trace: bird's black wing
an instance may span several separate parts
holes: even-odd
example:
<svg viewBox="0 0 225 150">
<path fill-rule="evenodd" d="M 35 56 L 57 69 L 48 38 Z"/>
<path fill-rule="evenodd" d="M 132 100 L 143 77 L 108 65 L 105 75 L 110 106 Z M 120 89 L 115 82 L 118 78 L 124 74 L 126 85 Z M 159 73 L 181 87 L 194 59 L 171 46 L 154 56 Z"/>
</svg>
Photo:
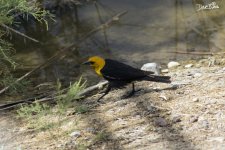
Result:
<svg viewBox="0 0 225 150">
<path fill-rule="evenodd" d="M 105 59 L 105 65 L 101 71 L 103 77 L 109 80 L 117 80 L 130 81 L 145 77 L 146 76 L 150 74 L 153 74 L 153 72 L 149 72 L 143 71 L 139 69 L 137 69 L 123 63 L 113 60 L 109 59 Z"/>
</svg>

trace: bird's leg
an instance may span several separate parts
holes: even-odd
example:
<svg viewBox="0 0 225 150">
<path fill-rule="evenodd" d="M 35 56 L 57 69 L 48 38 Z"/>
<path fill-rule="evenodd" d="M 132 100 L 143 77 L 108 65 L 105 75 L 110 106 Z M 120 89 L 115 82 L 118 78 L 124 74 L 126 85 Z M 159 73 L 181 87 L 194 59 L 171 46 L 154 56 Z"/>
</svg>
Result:
<svg viewBox="0 0 225 150">
<path fill-rule="evenodd" d="M 108 94 L 111 89 L 111 86 L 110 83 L 104 91 L 104 94 L 100 97 L 98 98 L 97 102 L 100 102 L 100 98 L 101 99 L 106 95 Z M 103 93 L 102 91 L 101 93 Z"/>
<path fill-rule="evenodd" d="M 132 96 L 133 96 L 136 91 L 135 90 L 135 86 L 133 82 L 132 85 L 132 91 L 127 94 L 122 96 L 121 98 L 124 99 L 128 98 Z"/>
</svg>

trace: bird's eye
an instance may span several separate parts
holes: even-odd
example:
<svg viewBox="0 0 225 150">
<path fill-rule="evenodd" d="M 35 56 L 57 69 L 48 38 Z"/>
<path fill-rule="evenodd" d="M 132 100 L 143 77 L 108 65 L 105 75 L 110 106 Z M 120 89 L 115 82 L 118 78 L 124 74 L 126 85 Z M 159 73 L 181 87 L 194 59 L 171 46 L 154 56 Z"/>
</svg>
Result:
<svg viewBox="0 0 225 150">
<path fill-rule="evenodd" d="M 90 64 L 92 65 L 96 62 L 91 61 L 90 60 Z"/>
</svg>

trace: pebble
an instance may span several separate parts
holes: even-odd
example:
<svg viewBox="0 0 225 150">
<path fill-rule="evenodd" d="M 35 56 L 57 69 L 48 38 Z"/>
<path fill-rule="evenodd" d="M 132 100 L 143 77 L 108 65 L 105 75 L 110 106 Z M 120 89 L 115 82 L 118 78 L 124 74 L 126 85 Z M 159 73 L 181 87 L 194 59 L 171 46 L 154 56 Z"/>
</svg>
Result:
<svg viewBox="0 0 225 150">
<path fill-rule="evenodd" d="M 141 68 L 141 70 L 147 71 L 151 71 L 155 73 L 153 74 L 160 75 L 161 71 L 161 66 L 158 64 L 154 62 L 152 63 L 148 63 L 144 64 Z"/>
<path fill-rule="evenodd" d="M 195 99 L 194 97 L 192 101 L 195 102 L 199 102 L 199 98 L 196 97 Z"/>
<path fill-rule="evenodd" d="M 90 133 L 95 133 L 97 131 L 93 128 L 91 127 L 87 127 L 89 128 L 86 128 L 86 131 Z"/>
<path fill-rule="evenodd" d="M 167 66 L 169 67 L 167 68 L 174 68 L 181 65 L 180 64 L 180 63 L 174 61 L 170 61 L 172 62 L 169 62 Z"/>
<path fill-rule="evenodd" d="M 160 71 L 163 73 L 168 73 L 169 71 L 169 69 L 164 69 Z"/>
<path fill-rule="evenodd" d="M 79 138 L 77 137 L 81 136 L 81 132 L 79 131 L 75 131 L 69 134 L 71 137 Z"/>
<path fill-rule="evenodd" d="M 190 123 L 193 123 L 198 121 L 198 116 L 192 116 L 190 119 Z"/>
<path fill-rule="evenodd" d="M 172 117 L 172 122 L 174 123 L 181 122 L 181 116 L 179 115 L 175 115 L 177 116 Z"/>
<path fill-rule="evenodd" d="M 185 68 L 190 68 L 194 65 L 192 64 L 189 64 L 185 65 Z"/>
<path fill-rule="evenodd" d="M 201 73 L 200 73 L 196 73 L 192 76 L 196 78 L 203 76 L 202 75 Z"/>
<path fill-rule="evenodd" d="M 208 129 L 209 127 L 209 122 L 206 120 L 202 120 L 201 122 L 202 126 L 204 129 Z"/>
<path fill-rule="evenodd" d="M 147 107 L 148 112 L 153 113 L 155 113 L 157 111 L 156 107 L 149 105 Z"/>
<path fill-rule="evenodd" d="M 164 95 L 160 95 L 159 98 L 160 98 L 164 101 L 168 101 L 168 98 Z"/>
<path fill-rule="evenodd" d="M 166 127 L 168 125 L 167 121 L 163 118 L 161 117 L 157 117 L 157 119 L 156 117 L 154 121 L 156 126 L 162 127 Z"/>
</svg>

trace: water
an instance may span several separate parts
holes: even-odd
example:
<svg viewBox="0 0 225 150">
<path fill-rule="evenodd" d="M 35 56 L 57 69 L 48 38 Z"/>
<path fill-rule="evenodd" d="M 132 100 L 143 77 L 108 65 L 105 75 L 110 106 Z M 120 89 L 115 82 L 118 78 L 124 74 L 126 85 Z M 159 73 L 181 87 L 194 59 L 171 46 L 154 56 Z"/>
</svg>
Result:
<svg viewBox="0 0 225 150">
<path fill-rule="evenodd" d="M 37 26 L 28 24 L 24 30 L 28 35 L 37 39 L 43 43 L 39 44 L 26 40 L 26 44 L 18 38 L 14 38 L 15 47 L 18 49 L 17 60 L 23 62 L 25 67 L 33 67 L 44 62 L 55 53 L 59 50 L 77 41 L 89 32 L 97 27 L 104 22 L 112 18 L 113 15 L 122 11 L 127 11 L 127 14 L 121 17 L 118 22 L 114 24 L 104 31 L 102 30 L 93 35 L 80 44 L 78 48 L 67 53 L 65 57 L 58 58 L 47 70 L 40 72 L 39 76 L 41 81 L 46 81 L 46 79 L 60 78 L 64 81 L 72 81 L 82 74 L 86 76 L 83 72 L 91 72 L 87 69 L 78 65 L 89 56 L 98 55 L 119 60 L 135 66 L 140 67 L 143 63 L 152 62 L 156 62 L 164 64 L 171 60 L 197 59 L 204 56 L 177 54 L 180 52 L 214 52 L 225 49 L 224 41 L 225 39 L 225 7 L 224 0 L 191 0 L 173 0 L 169 1 L 161 0 L 143 0 L 139 1 L 135 0 L 99 0 L 95 3 L 91 1 L 87 2 L 81 2 L 82 4 L 75 7 L 70 4 L 62 3 L 54 6 L 46 0 L 42 4 L 56 14 L 55 22 L 51 22 L 47 31 Z M 206 6 L 209 4 L 214 4 L 219 7 L 205 10 L 197 10 L 201 7 Z"/>
</svg>

